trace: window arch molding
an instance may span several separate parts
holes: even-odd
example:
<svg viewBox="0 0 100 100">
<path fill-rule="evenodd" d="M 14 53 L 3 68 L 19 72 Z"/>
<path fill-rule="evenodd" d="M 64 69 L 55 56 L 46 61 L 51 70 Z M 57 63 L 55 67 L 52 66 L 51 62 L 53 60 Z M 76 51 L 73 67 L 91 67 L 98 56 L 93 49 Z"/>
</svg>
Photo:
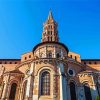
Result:
<svg viewBox="0 0 100 100">
<path fill-rule="evenodd" d="M 9 84 L 10 86 L 8 90 L 10 91 L 8 91 L 9 95 L 9 99 L 13 98 L 14 99 L 15 99 L 17 94 L 16 95 L 18 85 L 18 81 L 14 79 L 13 79 L 11 80 L 10 80 Z M 12 96 L 12 94 L 13 94 L 13 95 Z"/>
<path fill-rule="evenodd" d="M 53 69 L 49 66 L 42 66 L 41 68 L 37 70 L 36 75 L 40 76 L 41 72 L 46 71 L 46 70 L 50 72 L 51 74 L 51 75 L 55 73 L 54 70 L 55 69 Z"/>
<path fill-rule="evenodd" d="M 40 78 L 42 72 L 46 71 L 50 72 L 50 76 L 51 78 L 49 79 L 53 80 L 53 76 L 55 73 L 55 71 L 51 68 L 53 67 L 47 66 L 42 66 L 41 68 L 37 70 L 36 75 L 37 76 L 39 77 L 38 80 L 38 91 L 40 92 L 38 92 L 41 97 L 41 93 L 40 89 L 41 91 L 40 82 L 41 82 Z M 50 90 L 53 89 L 53 85 L 50 85 Z M 53 95 L 53 92 L 50 91 L 50 95 Z M 52 84 L 54 84 L 53 82 Z"/>
<path fill-rule="evenodd" d="M 16 79 L 11 79 L 9 83 L 11 85 L 14 83 L 18 84 L 18 80 Z"/>
<path fill-rule="evenodd" d="M 72 78 L 72 79 L 68 81 L 68 84 L 70 84 L 70 82 L 73 82 L 77 88 L 77 81 L 76 83 L 75 79 Z"/>
<path fill-rule="evenodd" d="M 87 79 L 85 79 L 79 82 L 83 83 L 81 84 L 84 85 L 86 83 L 91 83 L 91 81 Z"/>
<path fill-rule="evenodd" d="M 16 83 L 18 87 L 18 80 L 12 79 L 12 81 L 11 79 L 9 83 L 10 87 L 10 88 L 8 92 L 10 92 L 12 84 L 15 83 Z"/>
</svg>

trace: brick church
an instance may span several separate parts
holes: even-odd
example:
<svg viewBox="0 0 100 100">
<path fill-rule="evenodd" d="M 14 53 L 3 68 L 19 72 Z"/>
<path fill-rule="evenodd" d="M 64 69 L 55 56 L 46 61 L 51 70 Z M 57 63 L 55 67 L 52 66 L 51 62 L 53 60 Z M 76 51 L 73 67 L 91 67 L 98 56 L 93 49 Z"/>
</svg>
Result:
<svg viewBox="0 0 100 100">
<path fill-rule="evenodd" d="M 41 43 L 37 44 L 31 51 L 21 55 L 21 59 L 0 59 L 0 100 L 96 100 L 96 99 L 100 94 L 100 59 L 81 59 L 79 54 L 73 53 L 75 52 L 70 52 L 67 46 L 59 41 L 58 28 L 57 29 L 58 24 L 57 23 L 54 19 L 51 11 L 50 11 L 47 19 L 43 25 L 43 27 L 42 38 Z"/>
</svg>

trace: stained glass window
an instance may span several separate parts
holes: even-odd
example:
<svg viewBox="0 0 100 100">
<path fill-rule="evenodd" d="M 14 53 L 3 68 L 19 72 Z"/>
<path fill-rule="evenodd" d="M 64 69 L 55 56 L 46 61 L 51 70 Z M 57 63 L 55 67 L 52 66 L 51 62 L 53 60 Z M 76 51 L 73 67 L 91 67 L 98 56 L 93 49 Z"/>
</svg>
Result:
<svg viewBox="0 0 100 100">
<path fill-rule="evenodd" d="M 42 73 L 41 78 L 41 95 L 50 95 L 50 73 L 46 71 Z"/>
</svg>

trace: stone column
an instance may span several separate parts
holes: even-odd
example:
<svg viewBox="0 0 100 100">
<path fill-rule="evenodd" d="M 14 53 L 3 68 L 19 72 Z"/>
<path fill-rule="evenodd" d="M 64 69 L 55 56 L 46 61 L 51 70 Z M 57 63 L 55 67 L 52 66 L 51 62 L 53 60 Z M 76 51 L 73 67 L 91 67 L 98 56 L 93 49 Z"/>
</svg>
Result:
<svg viewBox="0 0 100 100">
<path fill-rule="evenodd" d="M 56 47 L 54 47 L 54 58 L 56 58 Z"/>
<path fill-rule="evenodd" d="M 7 81 L 4 85 L 2 96 L 1 100 L 5 100 L 6 95 L 7 91 Z"/>
<path fill-rule="evenodd" d="M 59 65 L 59 69 L 60 73 L 59 71 L 60 75 L 60 100 L 67 100 L 67 86 L 66 77 L 64 71 L 64 66 L 61 62 Z"/>
<path fill-rule="evenodd" d="M 23 83 L 22 85 L 23 81 L 23 78 L 21 78 L 21 81 L 19 85 L 19 100 L 23 100 Z"/>
<path fill-rule="evenodd" d="M 6 98 L 8 91 L 7 92 L 8 88 L 7 90 L 8 87 L 9 75 L 6 75 L 4 78 L 5 81 L 3 91 L 1 100 L 6 100 Z"/>
<path fill-rule="evenodd" d="M 96 98 L 97 95 L 98 97 L 98 94 L 97 89 L 95 85 L 91 85 L 93 86 L 90 86 L 92 99 L 93 100 L 97 99 Z"/>
<path fill-rule="evenodd" d="M 61 48 L 61 58 L 63 58 L 63 52 Z"/>
<path fill-rule="evenodd" d="M 26 100 L 32 100 L 33 92 L 32 94 L 33 86 L 33 77 L 32 73 L 33 75 L 34 63 L 31 63 L 30 71 L 27 82 L 26 95 L 27 99 L 26 97 Z"/>
<path fill-rule="evenodd" d="M 67 99 L 70 100 L 70 87 L 68 81 L 68 79 L 66 85 L 67 83 Z"/>
<path fill-rule="evenodd" d="M 0 99 L 1 99 L 4 86 L 4 84 L 1 84 L 0 89 Z"/>
<path fill-rule="evenodd" d="M 38 89 L 39 91 L 39 86 L 38 88 L 39 84 L 39 77 L 34 75 L 33 79 L 33 83 L 32 94 L 32 100 L 38 100 L 39 93 Z M 35 63 L 33 63 L 33 75 L 35 73 L 35 69 L 37 66 L 36 67 Z"/>
<path fill-rule="evenodd" d="M 61 88 L 60 86 L 61 92 L 60 90 L 61 95 L 61 99 L 59 100 L 68 100 L 67 87 L 67 83 L 65 74 L 62 73 L 61 77 L 60 75 L 60 84 Z"/>
<path fill-rule="evenodd" d="M 20 93 L 20 98 L 19 96 L 20 99 L 18 100 L 22 100 L 23 96 L 23 88 L 21 88 Z"/>
<path fill-rule="evenodd" d="M 33 94 L 33 76 L 30 76 L 30 85 L 29 96 L 29 100 L 32 100 Z"/>
<path fill-rule="evenodd" d="M 77 96 L 78 100 L 85 100 L 84 87 L 82 86 L 78 86 L 77 89 L 78 90 L 77 93 L 78 95 Z"/>
<path fill-rule="evenodd" d="M 45 55 L 42 56 L 47 57 L 47 46 L 45 46 Z"/>
<path fill-rule="evenodd" d="M 7 90 L 6 96 L 6 100 L 9 100 L 10 88 L 10 83 L 8 83 L 7 85 L 7 89 L 6 92 Z"/>
<path fill-rule="evenodd" d="M 90 86 L 91 92 L 92 100 L 95 100 L 97 98 L 95 97 L 99 95 L 98 94 L 95 82 L 92 75 L 91 74 L 92 80 L 92 85 Z"/>
<path fill-rule="evenodd" d="M 62 100 L 68 100 L 67 89 L 67 82 L 65 74 L 63 77 L 64 82 L 63 85 L 64 97 L 64 99 Z"/>
</svg>

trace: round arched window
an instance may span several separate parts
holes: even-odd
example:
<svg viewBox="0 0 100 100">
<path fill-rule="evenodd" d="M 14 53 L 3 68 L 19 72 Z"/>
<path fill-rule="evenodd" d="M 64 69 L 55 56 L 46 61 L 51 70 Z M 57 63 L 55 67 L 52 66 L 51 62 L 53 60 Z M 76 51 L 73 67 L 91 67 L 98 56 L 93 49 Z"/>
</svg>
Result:
<svg viewBox="0 0 100 100">
<path fill-rule="evenodd" d="M 41 78 L 41 95 L 50 95 L 50 73 L 46 71 L 42 73 Z"/>
<path fill-rule="evenodd" d="M 72 75 L 73 75 L 73 70 L 69 70 L 69 74 Z"/>
<path fill-rule="evenodd" d="M 60 54 L 58 52 L 56 55 L 57 58 L 60 58 Z"/>
<path fill-rule="evenodd" d="M 17 86 L 16 82 L 15 84 L 14 82 L 11 86 L 10 94 L 9 99 L 10 100 L 14 100 L 15 98 Z"/>
<path fill-rule="evenodd" d="M 75 76 L 75 71 L 72 69 L 68 69 L 68 72 L 69 76 Z"/>
</svg>

